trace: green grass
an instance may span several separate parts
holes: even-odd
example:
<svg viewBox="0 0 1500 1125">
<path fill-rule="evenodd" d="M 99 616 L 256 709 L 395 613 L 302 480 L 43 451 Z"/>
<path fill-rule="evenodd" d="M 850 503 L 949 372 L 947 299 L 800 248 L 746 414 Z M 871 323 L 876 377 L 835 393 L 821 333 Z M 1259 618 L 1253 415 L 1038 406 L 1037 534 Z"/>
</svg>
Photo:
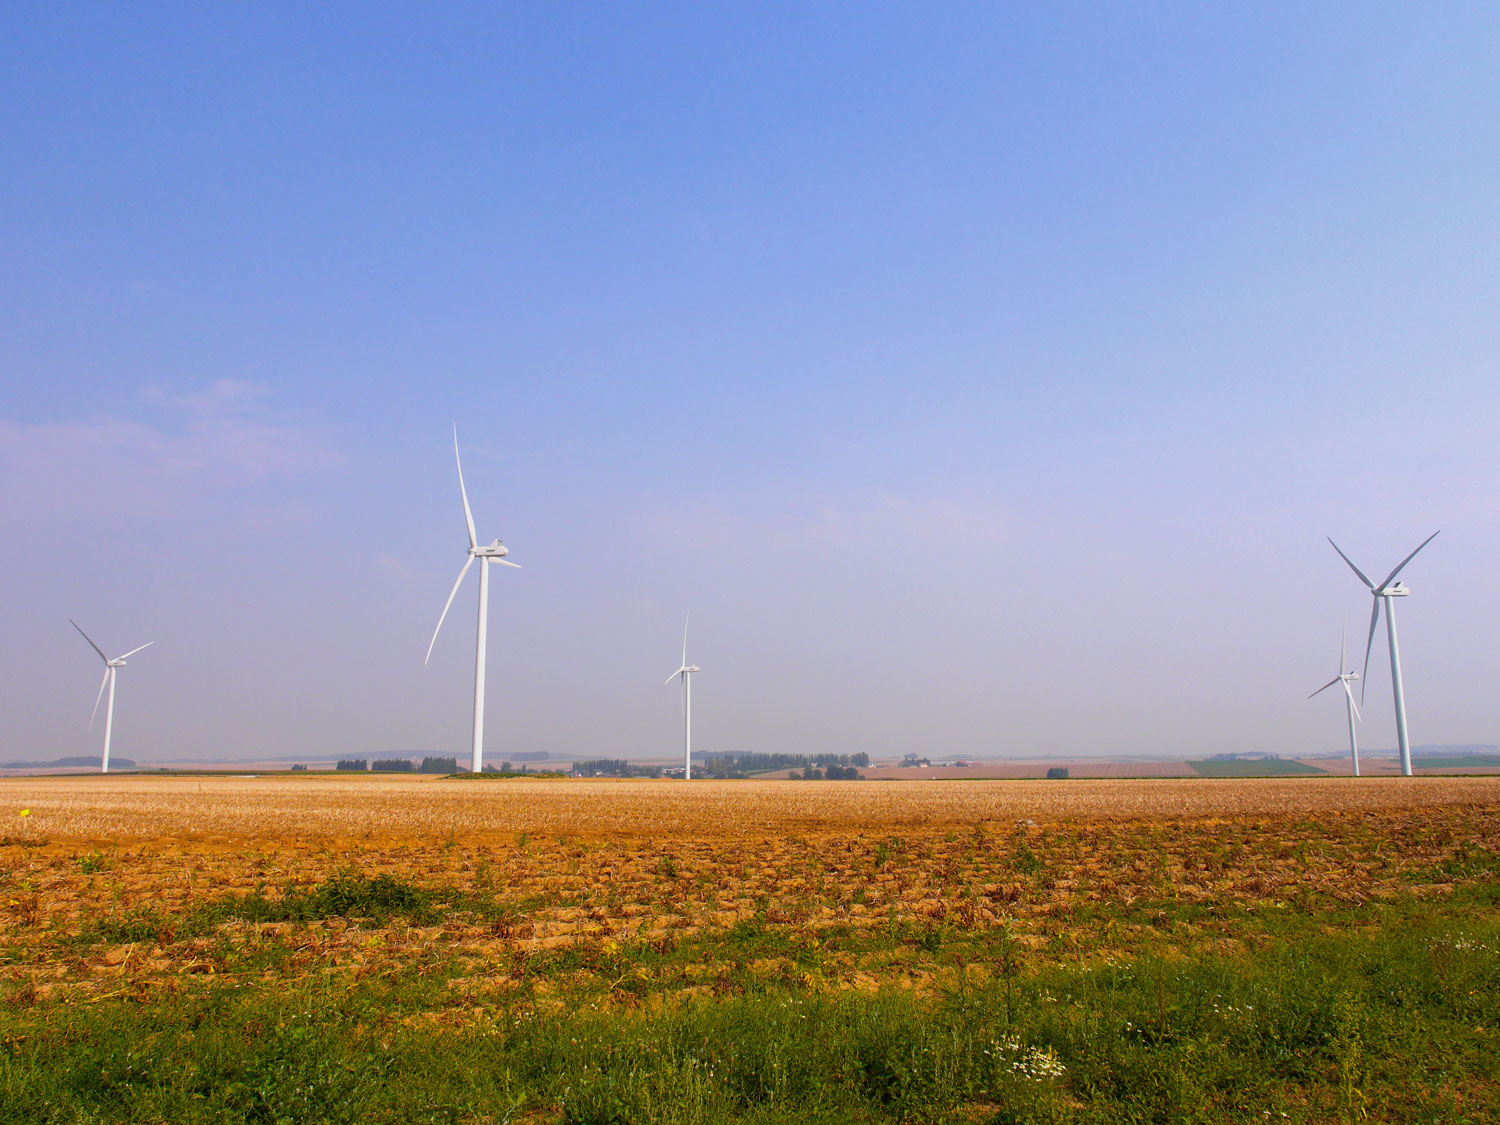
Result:
<svg viewBox="0 0 1500 1125">
<path fill-rule="evenodd" d="M 951 983 L 935 991 L 825 992 L 774 983 L 666 1005 L 542 1003 L 529 985 L 493 995 L 475 1014 L 472 997 L 456 998 L 444 973 L 430 970 L 375 980 L 312 972 L 267 986 L 208 984 L 142 1003 L 116 999 L 76 1006 L 14 995 L 0 1010 L 0 1122 L 569 1122 L 987 1122 L 1500 1121 L 1500 924 L 1492 881 L 1448 897 L 1317 916 L 1284 911 L 1231 955 L 1156 953 L 1082 966 L 1033 958 L 1026 973 L 1003 973 L 998 952 L 983 961 L 984 973 L 952 963 Z M 398 891 L 325 886 L 307 896 L 331 908 L 406 910 L 413 903 Z M 948 955 L 940 928 L 886 935 L 938 964 Z M 746 956 L 774 940 L 767 928 L 744 922 L 721 940 Z M 559 955 L 551 985 L 563 986 L 574 967 Z"/>
<path fill-rule="evenodd" d="M 399 916 L 417 924 L 430 924 L 441 917 L 432 893 L 386 874 L 370 876 L 349 867 L 310 887 L 288 887 L 280 897 L 269 898 L 259 891 L 207 900 L 186 913 L 170 915 L 142 906 L 120 916 L 98 918 L 82 928 L 75 942 L 85 946 L 101 942 L 167 942 L 207 934 L 220 924 L 233 921 L 260 922 L 305 922 L 337 917 L 383 922 Z M 493 903 L 487 901 L 463 904 L 486 916 L 496 913 Z"/>
<path fill-rule="evenodd" d="M 1328 772 L 1302 762 L 1289 760 L 1268 759 L 1264 760 L 1212 760 L 1190 761 L 1186 763 L 1199 775 L 1207 777 L 1249 777 L 1303 775 L 1319 775 Z"/>
</svg>

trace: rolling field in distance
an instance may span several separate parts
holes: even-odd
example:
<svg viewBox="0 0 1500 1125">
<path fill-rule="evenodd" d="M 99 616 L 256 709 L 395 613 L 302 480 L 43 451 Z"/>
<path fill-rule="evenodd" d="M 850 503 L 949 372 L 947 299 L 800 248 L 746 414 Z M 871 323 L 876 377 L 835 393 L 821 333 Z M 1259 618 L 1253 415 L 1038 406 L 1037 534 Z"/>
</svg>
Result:
<svg viewBox="0 0 1500 1125">
<path fill-rule="evenodd" d="M 0 781 L 0 1093 L 39 1108 L 28 1120 L 876 1121 L 923 1120 L 1494 1120 L 1500 1109 L 1493 1058 L 1500 1043 L 1500 778 L 862 782 L 691 782 L 366 777 L 56 777 Z"/>
</svg>

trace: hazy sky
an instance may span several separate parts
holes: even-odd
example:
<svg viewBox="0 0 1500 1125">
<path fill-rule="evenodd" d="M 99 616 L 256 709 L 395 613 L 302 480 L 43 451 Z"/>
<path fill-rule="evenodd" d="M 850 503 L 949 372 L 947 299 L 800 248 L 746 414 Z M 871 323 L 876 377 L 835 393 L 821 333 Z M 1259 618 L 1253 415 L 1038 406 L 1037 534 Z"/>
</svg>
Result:
<svg viewBox="0 0 1500 1125">
<path fill-rule="evenodd" d="M 684 610 L 693 609 L 696 745 L 704 750 L 1203 755 L 1223 751 L 1334 752 L 1346 739 L 1338 700 L 1303 697 L 1334 674 L 1342 618 L 1361 658 L 1370 599 L 1323 539 L 1331 533 L 1366 571 L 1384 573 L 1433 529 L 1444 532 L 1408 569 L 1401 638 L 1414 743 L 1500 741 L 1500 347 L 1500 8 L 1477 5 L 645 5 L 119 6 L 7 5 L 0 24 L 0 760 L 98 752 L 101 731 L 85 729 L 101 669 L 68 617 L 114 652 L 155 640 L 120 676 L 115 754 L 140 759 L 467 749 L 476 587 L 471 577 L 426 668 L 421 659 L 466 544 L 449 441 L 456 419 L 481 538 L 503 537 L 525 569 L 492 574 L 488 754 L 669 755 L 681 744 L 675 669 Z M 1364 743 L 1395 744 L 1383 643 L 1373 657 Z"/>
</svg>

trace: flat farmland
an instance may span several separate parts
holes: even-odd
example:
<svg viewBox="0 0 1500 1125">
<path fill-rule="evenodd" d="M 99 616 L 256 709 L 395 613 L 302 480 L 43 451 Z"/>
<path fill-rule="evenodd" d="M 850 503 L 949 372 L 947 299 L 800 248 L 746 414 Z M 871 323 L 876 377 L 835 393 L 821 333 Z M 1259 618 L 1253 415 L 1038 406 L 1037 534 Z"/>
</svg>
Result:
<svg viewBox="0 0 1500 1125">
<path fill-rule="evenodd" d="M 904 829 L 931 831 L 991 824 L 1210 820 L 1241 817 L 1290 818 L 1399 810 L 1486 809 L 1500 805 L 1500 778 L 1242 779 L 915 780 L 907 782 L 647 781 L 552 779 L 459 780 L 395 775 L 283 776 L 158 777 L 131 775 L 0 779 L 0 835 L 20 843 L 48 840 L 61 845 L 146 843 L 153 840 L 336 841 L 380 848 L 393 842 L 439 842 L 453 835 L 501 843 L 511 833 L 650 839 L 763 839 L 789 832 L 858 833 Z"/>
<path fill-rule="evenodd" d="M 184 1092 L 182 1066 L 237 1068 L 175 1022 L 193 1017 L 250 1059 L 294 1033 L 358 1076 L 364 1059 L 426 1059 L 410 1082 L 329 1077 L 315 1109 L 291 1120 L 1109 1120 L 1133 1103 L 1145 1119 L 1244 1119 L 1243 1113 L 1401 1120 L 1500 1108 L 1490 1067 L 1500 938 L 1500 779 L 1483 777 L 880 782 L 483 780 L 373 776 L 122 776 L 0 779 L 0 1043 L 0 1081 L 59 1108 L 55 1120 L 253 1117 L 244 1091 L 263 1081 L 263 1100 L 291 1081 L 261 1072 Z M 102 1096 L 76 1072 L 47 1069 L 58 1043 L 88 1044 L 107 1074 L 111 1035 L 146 1027 L 164 1044 L 154 1071 Z M 900 1094 L 866 1072 L 897 1064 L 859 1036 L 869 1021 L 890 1021 L 880 1040 L 920 1049 Z M 708 1081 L 696 1111 L 672 1091 L 699 1065 L 726 1076 L 755 1058 L 756 1077 Z M 1399 1063 L 1417 1036 L 1455 1063 L 1413 1083 Z M 430 1077 L 459 1056 L 505 1060 L 473 1086 Z M 1420 1003 L 1382 976 L 1399 970 L 1436 986 Z M 838 1070 L 817 1088 L 790 1080 L 800 1067 Z M 803 1044 L 773 1060 L 763 1037 Z M 1350 1033 L 1360 1036 L 1357 1082 L 1351 1076 Z M 1251 1075 L 1245 1053 L 1271 1062 Z M 422 1117 L 423 1098 L 449 1108 Z"/>
</svg>

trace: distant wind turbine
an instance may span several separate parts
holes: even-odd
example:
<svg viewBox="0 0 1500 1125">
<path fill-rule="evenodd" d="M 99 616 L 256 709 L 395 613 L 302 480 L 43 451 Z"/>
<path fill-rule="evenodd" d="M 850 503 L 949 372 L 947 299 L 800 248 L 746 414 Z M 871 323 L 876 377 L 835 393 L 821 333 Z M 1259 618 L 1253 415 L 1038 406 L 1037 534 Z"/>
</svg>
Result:
<svg viewBox="0 0 1500 1125">
<path fill-rule="evenodd" d="M 1396 723 L 1402 774 L 1409 777 L 1413 773 L 1409 741 L 1394 608 L 1391 599 L 1408 596 L 1409 590 L 1404 583 L 1395 580 L 1400 571 L 1440 532 L 1434 532 L 1394 568 L 1380 584 L 1373 583 L 1329 537 L 1329 542 L 1372 594 L 1373 601 L 1364 668 L 1365 684 L 1362 688 L 1362 699 L 1367 688 L 1368 665 L 1375 632 L 1383 604 L 1386 617 Z"/>
<path fill-rule="evenodd" d="M 685 765 L 684 780 L 691 780 L 692 719 L 691 714 L 691 675 L 700 671 L 698 666 L 688 664 L 686 655 L 688 627 L 690 611 L 685 621 L 681 666 L 664 682 L 669 685 L 673 679 L 681 675 L 683 683 L 683 711 L 685 723 Z"/>
<path fill-rule="evenodd" d="M 1352 763 L 1354 776 L 1360 776 L 1360 770 L 1355 727 L 1356 720 L 1362 718 L 1356 705 L 1350 685 L 1352 681 L 1360 679 L 1360 674 L 1344 668 L 1347 662 L 1346 647 L 1346 636 L 1341 633 L 1341 652 L 1336 676 L 1307 698 L 1311 699 L 1336 684 L 1342 684 L 1346 697 L 1346 706 Z"/>
<path fill-rule="evenodd" d="M 150 642 L 113 659 L 108 658 L 103 651 L 81 628 L 74 620 L 68 620 L 96 652 L 104 663 L 105 671 L 91 716 L 89 727 L 91 729 L 106 687 L 108 687 L 104 741 L 101 763 L 101 772 L 108 773 L 112 730 L 112 721 L 115 696 L 116 673 L 118 669 L 125 666 L 128 658 L 154 643 Z"/>
<path fill-rule="evenodd" d="M 467 553 L 468 557 L 460 572 L 442 612 L 423 664 L 428 662 L 442 624 L 451 605 L 470 568 L 477 558 L 482 563 L 479 575 L 479 590 L 471 769 L 477 774 L 482 770 L 486 654 L 487 645 L 488 565 L 492 563 L 519 569 L 519 565 L 507 560 L 508 549 L 498 538 L 486 546 L 478 546 L 474 521 L 464 485 L 455 424 L 454 429 L 455 455 L 469 543 Z"/>
</svg>

